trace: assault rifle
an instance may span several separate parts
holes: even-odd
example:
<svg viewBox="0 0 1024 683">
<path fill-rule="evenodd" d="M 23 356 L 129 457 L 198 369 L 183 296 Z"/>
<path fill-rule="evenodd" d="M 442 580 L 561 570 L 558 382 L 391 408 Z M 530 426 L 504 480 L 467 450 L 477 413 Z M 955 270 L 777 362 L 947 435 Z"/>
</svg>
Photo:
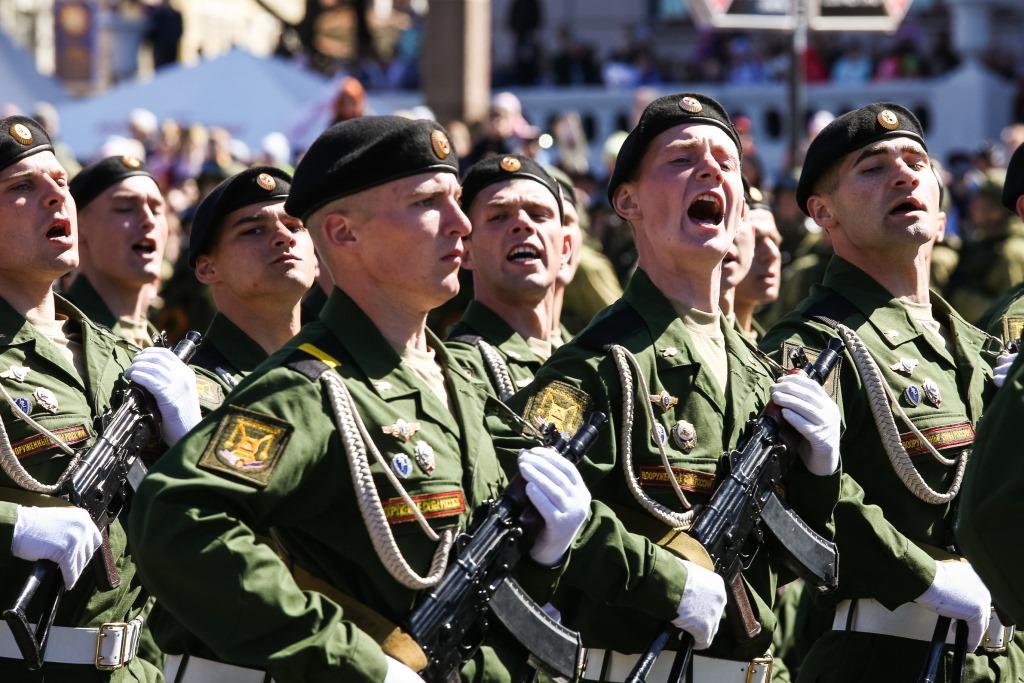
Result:
<svg viewBox="0 0 1024 683">
<path fill-rule="evenodd" d="M 838 554 L 834 544 L 815 533 L 775 493 L 792 463 L 791 452 L 802 439 L 782 418 L 780 408 L 770 401 L 760 416 L 748 424 L 742 445 L 722 458 L 719 465 L 718 487 L 698 515 L 689 533 L 706 549 L 714 563 L 714 569 L 730 587 L 727 613 L 740 638 L 752 638 L 760 632 L 760 625 L 753 619 L 741 573 L 765 542 L 765 528 L 786 551 L 785 561 L 795 571 L 821 590 L 834 590 L 837 585 Z M 812 363 L 800 348 L 793 353 L 791 374 L 801 371 L 822 385 L 838 361 L 843 347 L 841 340 L 833 339 Z M 652 642 L 626 679 L 627 683 L 644 683 L 658 657 L 678 630 L 669 624 Z M 684 632 L 668 680 L 673 683 L 682 681 L 689 664 L 694 644 L 693 637 Z"/>
<path fill-rule="evenodd" d="M 419 644 L 427 656 L 428 666 L 420 674 L 428 682 L 458 681 L 460 667 L 482 644 L 490 616 L 496 616 L 531 653 L 533 660 L 555 675 L 573 680 L 581 662 L 582 650 L 578 634 L 562 626 L 545 614 L 509 576 L 543 527 L 543 521 L 525 494 L 526 480 L 517 475 L 497 500 L 481 509 L 482 518 L 473 530 L 457 541 L 455 555 L 445 576 L 423 599 L 410 616 L 408 632 Z M 593 443 L 607 417 L 596 410 L 571 439 L 567 440 L 550 424 L 543 430 L 544 442 L 575 464 Z"/>
<path fill-rule="evenodd" d="M 130 383 L 123 391 L 120 407 L 102 416 L 103 432 L 78 461 L 59 494 L 73 504 L 86 510 L 104 536 L 105 547 L 107 530 L 128 505 L 131 495 L 147 472 L 141 457 L 143 447 L 154 432 L 160 416 L 149 393 L 136 384 Z M 29 669 L 36 670 L 41 668 L 51 626 L 64 593 L 64 585 L 58 566 L 49 560 L 37 560 L 13 605 L 2 613 Z M 97 566 L 100 589 L 112 590 L 121 583 L 107 546 L 99 554 L 105 566 Z M 188 362 L 201 342 L 201 334 L 191 330 L 172 350 L 184 362 Z M 34 631 L 27 612 L 38 592 L 42 608 Z M 167 345 L 160 335 L 157 339 L 158 345 Z"/>
</svg>

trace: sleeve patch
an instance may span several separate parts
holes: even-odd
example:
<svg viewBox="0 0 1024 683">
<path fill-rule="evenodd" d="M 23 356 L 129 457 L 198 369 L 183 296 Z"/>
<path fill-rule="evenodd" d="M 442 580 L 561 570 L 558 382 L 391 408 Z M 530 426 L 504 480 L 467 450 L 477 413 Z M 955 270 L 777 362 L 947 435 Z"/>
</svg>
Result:
<svg viewBox="0 0 1024 683">
<path fill-rule="evenodd" d="M 589 410 L 591 401 L 588 394 L 576 387 L 560 381 L 554 381 L 529 398 L 524 413 L 524 419 L 533 426 L 540 428 L 552 422 L 559 432 L 573 434 L 581 427 Z"/>
<path fill-rule="evenodd" d="M 219 473 L 226 473 L 261 488 L 268 484 L 291 435 L 292 425 L 274 417 L 229 405 L 226 415 L 221 420 L 213 437 L 208 444 L 197 464 L 202 468 Z"/>
<path fill-rule="evenodd" d="M 1021 333 L 1024 328 L 1024 316 L 1004 316 L 1002 319 L 1002 339 L 1004 343 L 1021 339 Z"/>
<path fill-rule="evenodd" d="M 788 371 L 794 367 L 793 362 L 791 357 L 794 351 L 802 347 L 808 359 L 812 361 L 816 360 L 822 349 L 815 349 L 807 347 L 795 342 L 785 341 L 782 346 L 782 356 L 781 360 L 783 368 Z M 825 381 L 823 387 L 833 400 L 837 400 L 839 389 L 838 385 L 839 381 L 839 371 L 844 358 L 840 356 L 839 360 Z"/>
<path fill-rule="evenodd" d="M 223 403 L 225 396 L 223 389 L 218 383 L 200 373 L 196 373 L 196 386 L 198 398 L 201 404 L 211 410 L 218 408 Z"/>
</svg>

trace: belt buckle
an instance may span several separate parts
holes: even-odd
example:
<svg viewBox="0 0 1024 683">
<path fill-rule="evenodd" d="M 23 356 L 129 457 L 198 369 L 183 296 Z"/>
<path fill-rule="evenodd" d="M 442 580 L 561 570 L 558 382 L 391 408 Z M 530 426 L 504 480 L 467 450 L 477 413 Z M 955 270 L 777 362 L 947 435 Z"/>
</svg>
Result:
<svg viewBox="0 0 1024 683">
<path fill-rule="evenodd" d="M 129 640 L 129 624 L 126 622 L 109 622 L 101 625 L 97 630 L 95 656 L 95 660 L 94 664 L 96 669 L 102 671 L 114 671 L 119 669 L 124 666 L 127 645 Z M 101 651 L 103 638 L 107 637 L 107 631 L 115 631 L 120 630 L 122 634 L 118 664 L 103 664 Z"/>
<path fill-rule="evenodd" d="M 746 668 L 745 683 L 757 683 L 753 676 L 755 666 L 762 665 L 766 665 L 766 669 L 764 677 L 762 680 L 766 683 L 771 680 L 771 675 L 773 667 L 773 657 L 770 653 L 763 656 L 751 659 Z"/>
<path fill-rule="evenodd" d="M 993 613 L 993 620 L 997 626 L 996 632 L 1000 635 L 998 642 L 1002 643 L 998 645 L 988 645 L 994 640 L 990 635 L 993 631 L 993 625 L 991 624 L 982 641 L 981 650 L 989 654 L 999 654 L 1005 652 L 1009 643 L 1013 640 L 1015 633 L 1015 625 L 1004 626 Z"/>
</svg>

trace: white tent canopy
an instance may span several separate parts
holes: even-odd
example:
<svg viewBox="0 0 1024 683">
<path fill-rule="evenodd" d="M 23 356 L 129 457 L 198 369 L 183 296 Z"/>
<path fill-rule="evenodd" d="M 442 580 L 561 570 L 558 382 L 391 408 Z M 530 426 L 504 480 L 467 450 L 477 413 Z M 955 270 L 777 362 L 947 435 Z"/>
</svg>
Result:
<svg viewBox="0 0 1024 683">
<path fill-rule="evenodd" d="M 8 35 L 0 31 L 0 107 L 12 104 L 23 112 L 30 114 L 36 102 L 43 101 L 58 104 L 67 99 L 68 95 L 58 80 L 41 74 L 37 70 L 31 55 L 16 45 Z"/>
<path fill-rule="evenodd" d="M 260 58 L 238 49 L 191 67 L 177 65 L 160 70 L 151 80 L 123 84 L 95 97 L 66 103 L 60 107 L 62 138 L 82 160 L 90 160 L 107 138 L 113 135 L 128 135 L 128 113 L 139 107 L 152 111 L 160 120 L 173 119 L 184 125 L 194 123 L 222 127 L 255 150 L 264 136 L 273 131 L 288 132 L 310 103 L 323 99 L 331 87 L 331 82 L 292 63 L 274 58 Z"/>
</svg>

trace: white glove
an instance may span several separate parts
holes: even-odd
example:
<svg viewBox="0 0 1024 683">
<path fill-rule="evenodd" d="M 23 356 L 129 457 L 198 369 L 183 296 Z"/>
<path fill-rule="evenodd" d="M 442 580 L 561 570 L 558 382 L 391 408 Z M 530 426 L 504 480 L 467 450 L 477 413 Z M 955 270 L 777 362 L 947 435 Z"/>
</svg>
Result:
<svg viewBox="0 0 1024 683">
<path fill-rule="evenodd" d="M 128 378 L 148 390 L 155 398 L 161 417 L 161 427 L 165 443 L 171 447 L 198 423 L 201 418 L 194 372 L 168 348 L 150 347 L 138 353 L 125 373 Z"/>
<path fill-rule="evenodd" d="M 589 514 L 591 501 L 591 495 L 575 466 L 550 447 L 534 447 L 520 451 L 518 461 L 520 472 L 527 482 L 526 493 L 544 521 L 544 527 L 530 550 L 530 557 L 543 566 L 554 566 L 561 561 Z"/>
<path fill-rule="evenodd" d="M 719 575 L 687 560 L 679 560 L 687 569 L 687 577 L 682 597 L 677 610 L 677 617 L 671 621 L 678 628 L 692 635 L 695 641 L 694 650 L 704 650 L 710 646 L 718 630 L 726 604 L 727 598 L 724 581 Z"/>
<path fill-rule="evenodd" d="M 415 672 L 404 664 L 388 655 L 385 655 L 387 660 L 388 668 L 384 683 L 424 683 L 423 679 Z"/>
<path fill-rule="evenodd" d="M 993 371 L 993 380 L 997 388 L 1001 388 L 1004 384 L 1011 367 L 1017 358 L 1017 352 L 1009 354 L 1002 354 L 998 356 Z"/>
<path fill-rule="evenodd" d="M 808 470 L 817 476 L 827 476 L 835 473 L 839 465 L 840 416 L 838 407 L 821 385 L 801 372 L 784 376 L 770 387 L 772 400 L 782 409 L 782 417 L 805 438 L 798 451 L 800 456 Z"/>
<path fill-rule="evenodd" d="M 86 511 L 77 507 L 38 507 L 18 506 L 10 554 L 26 561 L 49 560 L 58 565 L 67 588 L 72 588 L 102 542 L 101 533 Z"/>
<path fill-rule="evenodd" d="M 968 562 L 952 561 L 936 562 L 935 577 L 931 586 L 914 601 L 942 616 L 968 621 L 969 633 L 967 645 L 968 652 L 973 652 L 980 644 L 987 629 L 991 615 L 991 594 Z"/>
</svg>

